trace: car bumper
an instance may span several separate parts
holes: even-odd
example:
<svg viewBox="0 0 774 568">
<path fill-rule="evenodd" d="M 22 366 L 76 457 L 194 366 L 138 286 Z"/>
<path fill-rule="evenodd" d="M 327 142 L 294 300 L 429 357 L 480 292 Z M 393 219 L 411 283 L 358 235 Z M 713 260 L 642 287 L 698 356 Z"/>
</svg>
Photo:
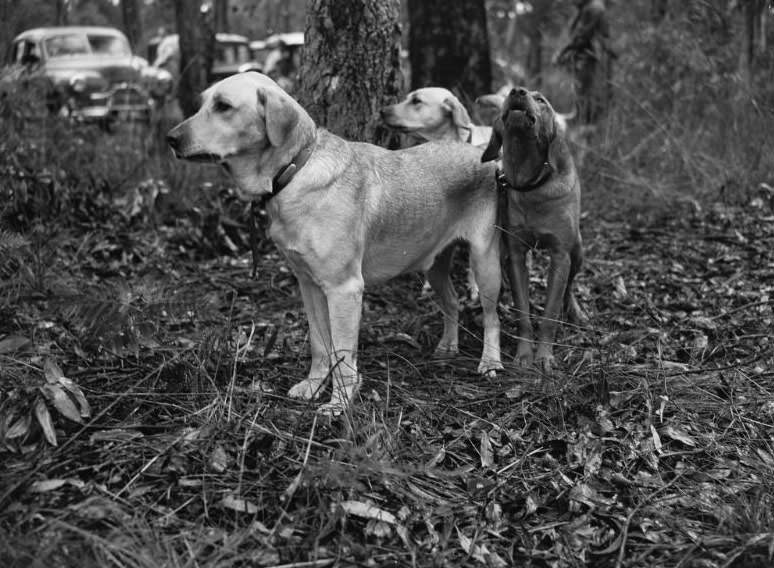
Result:
<svg viewBox="0 0 774 568">
<path fill-rule="evenodd" d="M 78 120 L 89 121 L 96 121 L 108 119 L 129 120 L 147 120 L 150 115 L 152 106 L 151 99 L 144 90 L 128 84 L 122 84 L 105 93 L 91 93 L 88 98 L 73 102 L 70 106 L 70 116 Z"/>
</svg>

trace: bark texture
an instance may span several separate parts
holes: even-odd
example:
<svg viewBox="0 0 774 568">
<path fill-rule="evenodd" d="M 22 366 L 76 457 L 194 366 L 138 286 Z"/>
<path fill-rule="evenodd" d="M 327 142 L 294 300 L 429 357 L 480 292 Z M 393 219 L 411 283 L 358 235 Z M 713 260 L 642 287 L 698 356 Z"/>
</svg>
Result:
<svg viewBox="0 0 774 568">
<path fill-rule="evenodd" d="M 139 42 L 142 36 L 141 13 L 141 6 L 139 0 L 121 0 L 122 15 L 124 28 L 126 34 L 134 51 L 137 51 Z"/>
<path fill-rule="evenodd" d="M 456 92 L 471 101 L 481 94 L 491 93 L 492 73 L 485 4 L 484 0 L 458 0 L 451 2 L 444 0 L 408 0 L 409 24 L 409 47 L 411 70 L 411 89 L 429 86 L 445 87 Z"/>
<path fill-rule="evenodd" d="M 299 100 L 318 124 L 347 139 L 388 145 L 391 136 L 380 122 L 378 113 L 382 106 L 394 102 L 399 96 L 402 84 L 399 61 L 401 30 L 399 20 L 399 0 L 310 0 L 307 13 L 307 25 L 301 66 Z"/>
<path fill-rule="evenodd" d="M 195 113 L 198 107 L 198 96 L 206 87 L 208 83 L 207 77 L 213 60 L 215 42 L 213 17 L 211 12 L 201 12 L 199 3 L 188 0 L 175 0 L 175 5 L 177 29 L 179 36 L 180 68 L 180 76 L 178 86 L 178 100 L 183 114 L 187 117 Z"/>
</svg>

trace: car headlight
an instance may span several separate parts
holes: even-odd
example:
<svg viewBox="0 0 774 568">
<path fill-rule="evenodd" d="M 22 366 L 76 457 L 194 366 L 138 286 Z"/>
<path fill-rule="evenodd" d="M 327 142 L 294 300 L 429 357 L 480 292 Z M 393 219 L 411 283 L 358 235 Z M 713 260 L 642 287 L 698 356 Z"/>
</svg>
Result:
<svg viewBox="0 0 774 568">
<path fill-rule="evenodd" d="M 70 78 L 69 84 L 72 90 L 77 93 L 81 93 L 85 91 L 87 86 L 87 80 L 85 76 L 81 75 L 75 75 Z"/>
</svg>

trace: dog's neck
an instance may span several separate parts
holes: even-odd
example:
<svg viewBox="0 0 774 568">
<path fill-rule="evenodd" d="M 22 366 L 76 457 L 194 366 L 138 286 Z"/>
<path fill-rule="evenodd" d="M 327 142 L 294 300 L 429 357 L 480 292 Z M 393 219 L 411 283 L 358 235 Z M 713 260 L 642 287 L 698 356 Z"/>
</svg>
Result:
<svg viewBox="0 0 774 568">
<path fill-rule="evenodd" d="M 301 149 L 289 163 L 282 167 L 272 180 L 272 192 L 266 199 L 270 199 L 275 196 L 285 188 L 290 182 L 298 171 L 305 165 L 312 153 L 316 145 L 316 140 L 313 138 L 310 142 L 303 147 Z"/>
<path fill-rule="evenodd" d="M 508 141 L 514 144 L 513 148 L 504 147 L 503 158 L 503 174 L 498 176 L 499 183 L 509 189 L 525 192 L 537 189 L 547 181 L 556 170 L 556 165 L 549 162 L 547 144 L 545 148 L 536 138 L 519 136 Z"/>
</svg>

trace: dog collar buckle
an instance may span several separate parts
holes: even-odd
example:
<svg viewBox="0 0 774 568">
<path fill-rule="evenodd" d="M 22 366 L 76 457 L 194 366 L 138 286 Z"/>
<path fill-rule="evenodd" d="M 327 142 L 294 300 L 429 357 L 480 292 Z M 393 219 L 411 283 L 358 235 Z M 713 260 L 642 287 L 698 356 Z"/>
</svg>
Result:
<svg viewBox="0 0 774 568">
<path fill-rule="evenodd" d="M 291 163 L 282 168 L 282 170 L 272 179 L 272 193 L 273 195 L 277 193 L 289 183 L 295 174 L 298 168 L 294 162 Z"/>
</svg>

